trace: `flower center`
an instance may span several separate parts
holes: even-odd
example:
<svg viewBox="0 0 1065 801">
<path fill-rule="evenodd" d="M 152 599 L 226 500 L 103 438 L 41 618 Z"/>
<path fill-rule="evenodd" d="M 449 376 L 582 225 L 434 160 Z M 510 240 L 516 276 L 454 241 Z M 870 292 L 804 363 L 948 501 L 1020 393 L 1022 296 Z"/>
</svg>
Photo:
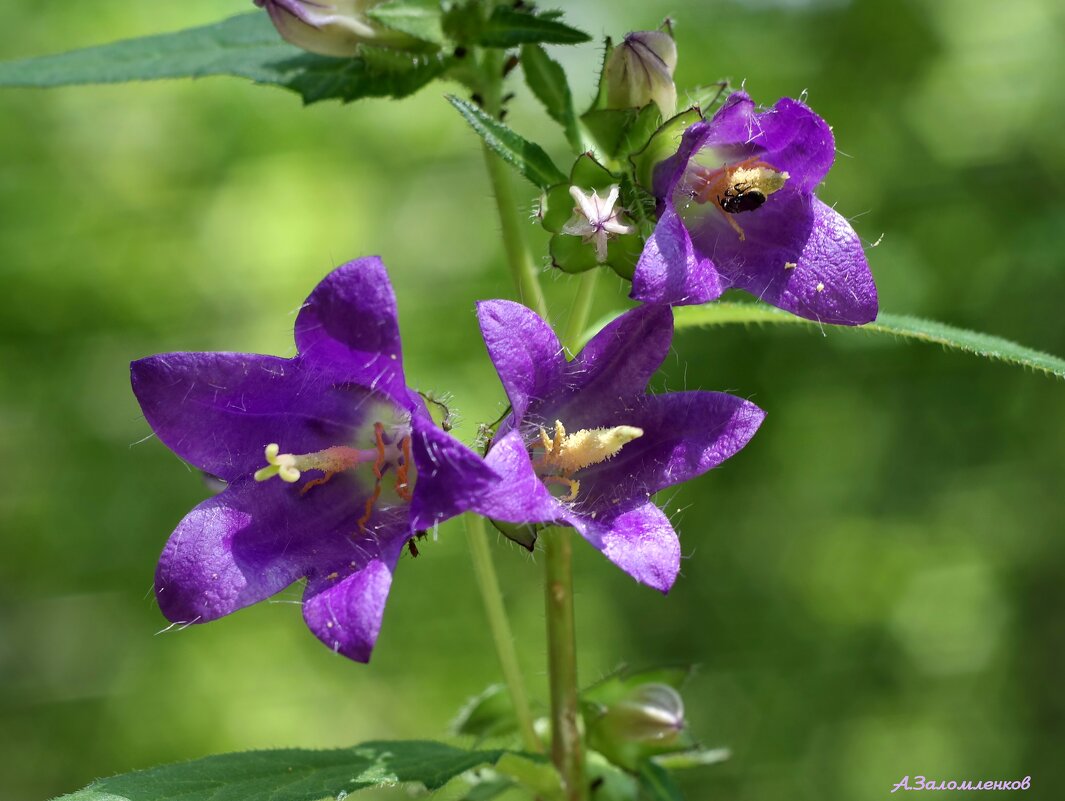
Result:
<svg viewBox="0 0 1065 801">
<path fill-rule="evenodd" d="M 553 438 L 542 426 L 539 430 L 543 453 L 534 463 L 534 468 L 544 482 L 565 485 L 571 490 L 564 500 L 574 501 L 579 491 L 580 482 L 572 477 L 576 472 L 584 468 L 607 461 L 617 455 L 625 445 L 643 435 L 643 429 L 625 425 L 608 428 L 581 429 L 571 434 L 567 433 L 561 421 L 556 420 Z"/>
<path fill-rule="evenodd" d="M 255 472 L 254 480 L 262 482 L 276 476 L 286 483 L 297 483 L 306 471 L 322 472 L 322 476 L 307 481 L 300 489 L 301 496 L 316 486 L 325 484 L 338 474 L 356 468 L 362 464 L 371 464 L 374 478 L 373 490 L 366 502 L 364 513 L 357 522 L 361 533 L 364 529 L 382 492 L 383 479 L 389 468 L 393 469 L 395 477 L 394 489 L 399 498 L 408 503 L 411 499 L 412 459 L 409 432 L 386 442 L 385 427 L 381 422 L 375 422 L 373 426 L 374 436 L 374 448 L 362 449 L 340 445 L 307 454 L 281 453 L 279 444 L 271 443 L 265 447 L 266 466 Z"/>
<path fill-rule="evenodd" d="M 712 169 L 698 165 L 691 167 L 690 186 L 694 199 L 700 203 L 712 202 L 728 223 L 739 236 L 742 242 L 745 238 L 745 233 L 732 215 L 759 209 L 769 196 L 783 188 L 790 175 L 786 172 L 777 170 L 755 157 L 733 165 Z"/>
</svg>

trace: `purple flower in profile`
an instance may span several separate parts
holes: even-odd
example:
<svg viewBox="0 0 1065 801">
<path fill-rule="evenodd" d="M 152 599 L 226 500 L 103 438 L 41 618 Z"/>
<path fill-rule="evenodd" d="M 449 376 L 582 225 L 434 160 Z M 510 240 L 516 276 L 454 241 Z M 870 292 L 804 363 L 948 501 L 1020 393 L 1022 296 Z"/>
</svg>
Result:
<svg viewBox="0 0 1065 801">
<path fill-rule="evenodd" d="M 672 313 L 666 306 L 645 306 L 627 312 L 605 328 L 571 361 L 567 361 L 553 330 L 532 311 L 516 303 L 498 300 L 479 303 L 478 315 L 485 343 L 511 404 L 511 411 L 497 431 L 485 460 L 501 478 L 496 487 L 478 500 L 473 509 L 492 519 L 512 523 L 570 524 L 613 562 L 637 580 L 666 593 L 679 572 L 680 549 L 677 536 L 667 516 L 650 500 L 653 493 L 707 472 L 744 447 L 760 425 L 765 413 L 752 403 L 725 393 L 694 391 L 647 395 L 646 384 L 667 355 L 673 334 Z"/>
<path fill-rule="evenodd" d="M 332 649 L 356 661 L 367 661 L 377 637 L 394 570 L 405 544 L 419 531 L 470 507 L 496 477 L 478 456 L 435 426 L 420 396 L 406 388 L 393 291 L 381 260 L 371 256 L 338 267 L 315 288 L 299 312 L 294 328 L 298 354 L 292 358 L 240 353 L 169 353 L 131 363 L 133 390 L 154 433 L 183 460 L 227 482 L 226 490 L 195 507 L 178 525 L 164 549 L 156 573 L 155 588 L 160 608 L 170 621 L 192 623 L 208 622 L 271 596 L 301 578 L 307 578 L 302 612 L 311 631 Z"/>
<path fill-rule="evenodd" d="M 825 121 L 804 104 L 784 97 L 772 108 L 759 113 L 746 93 L 736 91 L 710 121 L 699 121 L 685 130 L 678 153 L 655 167 L 654 190 L 659 200 L 659 221 L 636 266 L 631 297 L 644 302 L 676 305 L 697 304 L 715 299 L 732 286 L 799 316 L 825 323 L 857 325 L 875 320 L 878 308 L 877 293 L 860 240 L 847 220 L 813 194 L 835 160 L 833 133 Z"/>
</svg>

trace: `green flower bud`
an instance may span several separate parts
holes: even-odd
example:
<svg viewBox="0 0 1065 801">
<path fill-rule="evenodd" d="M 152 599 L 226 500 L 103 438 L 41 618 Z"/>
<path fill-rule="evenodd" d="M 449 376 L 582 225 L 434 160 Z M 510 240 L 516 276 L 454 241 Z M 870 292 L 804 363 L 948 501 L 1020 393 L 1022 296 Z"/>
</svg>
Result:
<svg viewBox="0 0 1065 801">
<path fill-rule="evenodd" d="M 403 33 L 385 28 L 369 18 L 367 12 L 384 0 L 254 0 L 255 4 L 266 9 L 277 30 L 286 41 L 303 49 L 323 55 L 339 57 L 350 57 L 357 54 L 361 46 L 368 45 L 403 49 L 424 47 L 423 43 Z"/>
<path fill-rule="evenodd" d="M 664 119 L 672 117 L 676 111 L 677 93 L 672 77 L 677 63 L 677 49 L 674 40 L 668 33 L 660 31 L 642 31 L 628 34 L 622 42 L 610 52 L 605 66 L 603 77 L 607 93 L 607 107 L 615 109 L 641 108 L 652 102 L 658 105 Z"/>
<path fill-rule="evenodd" d="M 634 771 L 641 760 L 654 755 L 687 749 L 690 744 L 686 736 L 683 699 L 673 687 L 663 683 L 647 683 L 636 687 L 614 702 L 598 709 L 598 716 L 589 715 L 589 740 L 591 747 L 607 756 L 612 763 Z"/>
</svg>

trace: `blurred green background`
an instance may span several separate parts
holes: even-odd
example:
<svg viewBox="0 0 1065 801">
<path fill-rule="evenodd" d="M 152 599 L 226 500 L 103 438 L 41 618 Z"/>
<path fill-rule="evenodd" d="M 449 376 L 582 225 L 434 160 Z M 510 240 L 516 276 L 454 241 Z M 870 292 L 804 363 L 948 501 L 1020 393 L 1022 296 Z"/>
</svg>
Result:
<svg viewBox="0 0 1065 801">
<path fill-rule="evenodd" d="M 149 435 L 128 386 L 128 361 L 157 351 L 211 349 L 290 354 L 293 314 L 310 288 L 334 265 L 367 252 L 384 255 L 397 288 L 409 376 L 418 387 L 455 393 L 466 437 L 499 412 L 501 393 L 478 338 L 472 310 L 476 298 L 511 296 L 478 143 L 434 86 L 403 102 L 301 107 L 295 96 L 228 78 L 99 88 L 0 92 L 0 451 L 4 466 L 0 495 L 0 799 L 33 801 L 76 788 L 97 776 L 228 750 L 287 745 L 338 746 L 369 738 L 441 736 L 458 705 L 498 677 L 459 526 L 402 561 L 373 663 L 366 668 L 332 656 L 301 625 L 297 591 L 207 626 L 166 633 L 150 591 L 154 562 L 175 522 L 206 494 L 202 481 Z M 584 544 L 577 553 L 581 678 L 591 682 L 619 663 L 699 662 L 688 696 L 690 722 L 709 745 L 730 745 L 733 761 L 686 777 L 691 799 L 881 799 L 903 775 L 972 780 L 1034 778 L 1027 798 L 1065 798 L 1065 554 L 1063 488 L 1065 386 L 1060 382 L 962 355 L 845 332 L 750 329 L 679 335 L 659 386 L 725 389 L 750 397 L 770 412 L 759 437 L 724 468 L 661 498 L 683 533 L 684 571 L 669 599 L 636 585 Z M 820 195 L 853 217 L 870 250 L 884 310 L 927 315 L 1065 355 L 1065 104 L 1065 8 L 1056 0 L 716 0 L 569 2 L 571 21 L 599 36 L 655 26 L 667 12 L 676 17 L 681 87 L 731 77 L 764 103 L 808 90 L 810 103 L 834 125 L 841 155 Z M 8 0 L 0 36 L 0 58 L 22 57 L 210 22 L 251 3 Z M 540 560 L 500 541 L 495 551 L 528 680 L 540 698 L 545 684 Z M 511 124 L 562 154 L 565 146 L 518 80 Z M 593 44 L 563 54 L 582 102 L 590 92 L 600 50 Z M 565 318 L 572 281 L 545 274 L 555 310 Z M 597 313 L 623 305 L 624 287 L 608 279 Z"/>
</svg>

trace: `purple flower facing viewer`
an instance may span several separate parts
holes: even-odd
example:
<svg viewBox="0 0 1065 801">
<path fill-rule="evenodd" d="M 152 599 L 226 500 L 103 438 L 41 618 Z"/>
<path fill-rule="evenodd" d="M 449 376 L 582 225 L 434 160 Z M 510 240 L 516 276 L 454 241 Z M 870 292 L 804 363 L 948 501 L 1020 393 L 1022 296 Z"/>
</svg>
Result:
<svg viewBox="0 0 1065 801">
<path fill-rule="evenodd" d="M 676 305 L 697 304 L 715 299 L 732 286 L 799 316 L 825 323 L 857 325 L 875 320 L 878 308 L 877 293 L 860 240 L 847 220 L 813 194 L 835 160 L 834 138 L 828 124 L 803 103 L 784 97 L 773 108 L 758 112 L 746 92 L 735 92 L 710 121 L 700 121 L 686 129 L 678 153 L 655 167 L 654 191 L 659 200 L 659 220 L 637 264 L 633 280 L 632 298 L 645 302 Z"/>
<path fill-rule="evenodd" d="M 155 588 L 160 608 L 170 621 L 190 623 L 208 622 L 271 596 L 301 578 L 307 578 L 302 612 L 311 631 L 330 648 L 356 661 L 368 661 L 379 630 L 394 571 L 403 548 L 415 533 L 468 508 L 496 477 L 478 456 L 435 426 L 419 396 L 407 388 L 404 377 L 394 295 L 381 260 L 370 256 L 335 269 L 315 288 L 299 312 L 294 328 L 298 354 L 292 358 L 240 353 L 170 353 L 135 361 L 131 366 L 133 390 L 154 433 L 183 460 L 227 482 L 225 491 L 194 508 L 179 524 L 164 549 L 156 573 Z"/>
<path fill-rule="evenodd" d="M 627 312 L 600 332 L 573 361 L 567 361 L 554 331 L 533 312 L 516 303 L 499 300 L 479 303 L 478 316 L 485 343 L 511 404 L 511 411 L 497 431 L 485 460 L 501 478 L 492 491 L 478 499 L 473 509 L 490 518 L 511 523 L 551 523 L 573 526 L 595 547 L 638 581 L 667 593 L 679 572 L 680 542 L 668 518 L 649 498 L 658 491 L 704 473 L 740 450 L 753 437 L 765 414 L 752 403 L 724 393 L 696 391 L 648 395 L 645 387 L 668 353 L 673 333 L 672 312 L 666 306 L 645 306 Z"/>
</svg>

